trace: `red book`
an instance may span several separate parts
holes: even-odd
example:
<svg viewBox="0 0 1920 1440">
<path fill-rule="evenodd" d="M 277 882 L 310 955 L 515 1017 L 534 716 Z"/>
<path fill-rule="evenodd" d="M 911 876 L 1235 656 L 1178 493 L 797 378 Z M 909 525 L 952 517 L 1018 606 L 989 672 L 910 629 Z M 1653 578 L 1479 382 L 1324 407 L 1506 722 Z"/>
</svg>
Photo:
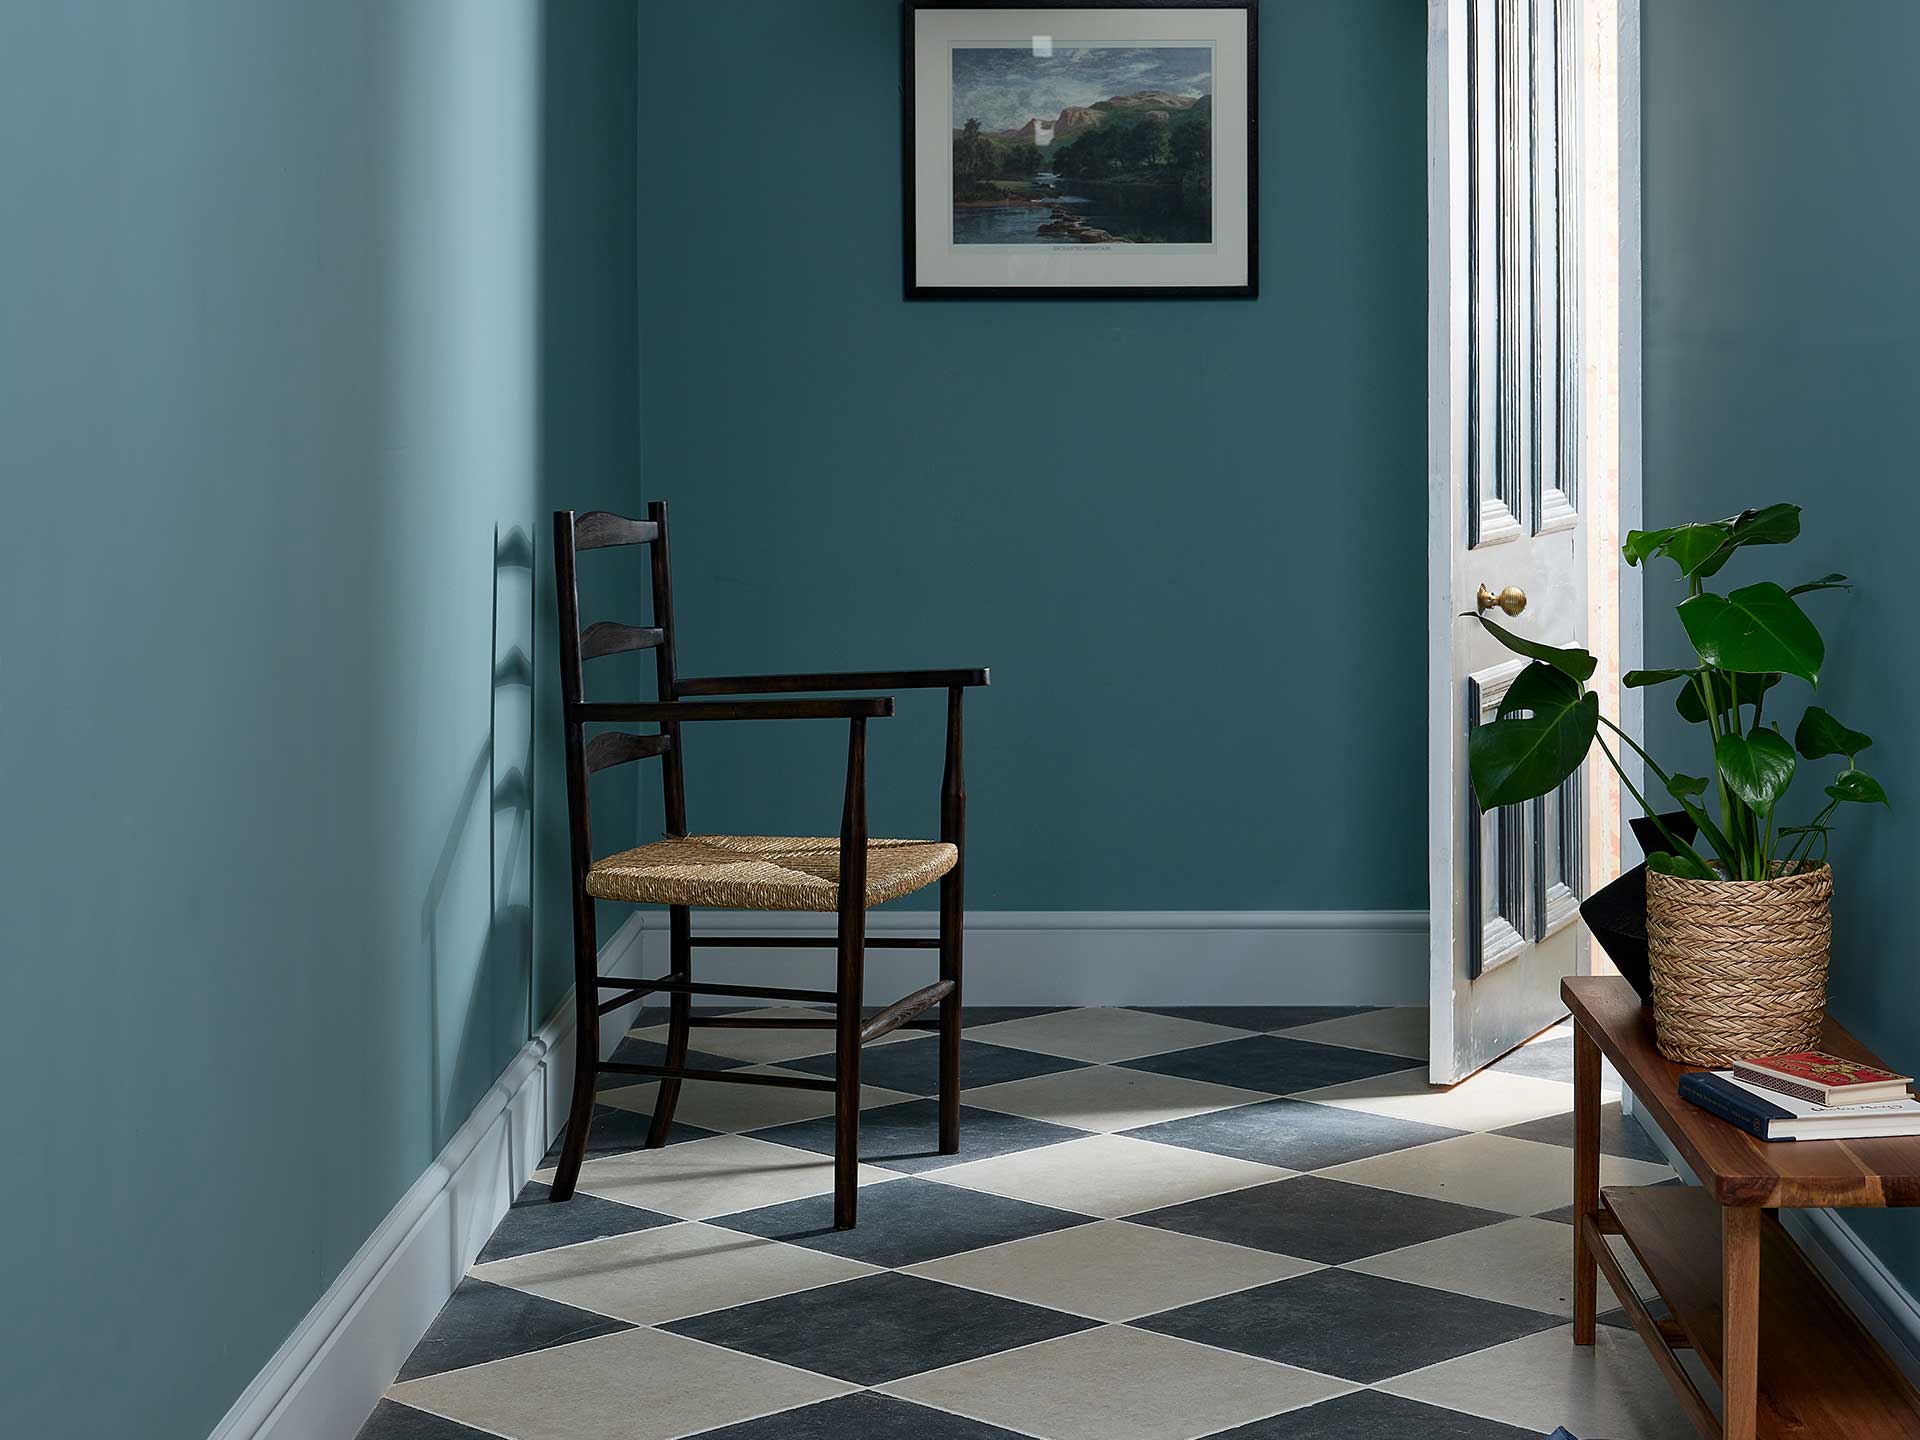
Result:
<svg viewBox="0 0 1920 1440">
<path fill-rule="evenodd" d="M 1806 1051 L 1735 1061 L 1734 1076 L 1744 1082 L 1825 1106 L 1859 1105 L 1905 1098 L 1912 1077 L 1826 1052 Z"/>
</svg>

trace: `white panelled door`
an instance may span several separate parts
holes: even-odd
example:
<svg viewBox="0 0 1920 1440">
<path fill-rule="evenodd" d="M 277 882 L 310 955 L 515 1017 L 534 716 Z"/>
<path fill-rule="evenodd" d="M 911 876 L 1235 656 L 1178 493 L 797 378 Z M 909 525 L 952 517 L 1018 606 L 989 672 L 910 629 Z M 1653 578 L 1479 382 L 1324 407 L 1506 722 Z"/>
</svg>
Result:
<svg viewBox="0 0 1920 1440">
<path fill-rule="evenodd" d="M 1429 0 L 1429 796 L 1431 927 L 1431 1078 L 1438 1084 L 1461 1079 L 1559 1018 L 1558 980 L 1585 966 L 1585 934 L 1576 916 L 1583 871 L 1585 770 L 1553 796 L 1480 816 L 1470 800 L 1466 758 L 1468 728 L 1489 718 L 1523 663 L 1460 614 L 1483 611 L 1522 635 L 1556 645 L 1587 643 L 1587 527 L 1582 515 L 1575 155 L 1576 0 Z"/>
</svg>

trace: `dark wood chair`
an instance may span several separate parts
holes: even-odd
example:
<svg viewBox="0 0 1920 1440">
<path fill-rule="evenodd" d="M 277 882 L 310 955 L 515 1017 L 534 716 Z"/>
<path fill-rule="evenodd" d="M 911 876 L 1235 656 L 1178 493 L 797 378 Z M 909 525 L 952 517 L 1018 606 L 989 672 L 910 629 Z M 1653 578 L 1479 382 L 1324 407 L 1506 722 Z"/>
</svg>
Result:
<svg viewBox="0 0 1920 1440">
<path fill-rule="evenodd" d="M 962 759 L 962 698 L 965 688 L 989 683 L 986 668 L 688 678 L 677 673 L 666 504 L 655 502 L 641 521 L 604 512 L 556 512 L 554 529 L 578 1009 L 577 1065 L 567 1133 L 551 1191 L 554 1201 L 572 1197 L 586 1151 L 599 1073 L 611 1072 L 660 1078 L 647 1145 L 665 1144 L 684 1078 L 824 1090 L 835 1094 L 834 1219 L 839 1230 L 855 1225 L 861 1047 L 939 1006 L 939 1147 L 954 1154 L 959 1144 L 965 798 Z M 845 719 L 849 728 L 844 799 L 838 839 L 688 835 L 682 727 L 710 721 Z M 865 784 L 866 722 L 894 714 L 893 696 L 701 700 L 695 697 L 939 688 L 947 690 L 947 727 L 938 842 L 869 839 Z M 691 1028 L 754 1025 L 833 1028 L 835 1035 L 834 1079 L 790 1078 L 686 1067 Z M 664 840 L 594 859 L 587 778 L 599 770 L 650 757 L 663 761 Z M 653 613 L 648 627 L 601 620 L 581 630 L 576 579 L 577 551 L 628 544 L 647 546 Z M 670 969 L 659 979 L 607 979 L 598 975 L 595 899 L 669 905 Z M 837 979 L 832 991 L 695 981 L 693 951 L 711 946 L 836 949 Z M 599 1061 L 599 1017 L 658 991 L 669 995 L 669 1035 L 664 1065 Z M 793 936 L 703 937 L 690 933 L 693 906 L 733 909 L 827 911 L 838 915 L 834 940 Z M 867 945 L 938 950 L 939 979 L 867 1017 L 864 1011 L 864 958 Z M 644 703 L 596 703 L 583 699 L 584 660 L 642 650 L 655 652 L 658 699 Z M 937 881 L 940 887 L 938 936 L 867 940 L 865 910 Z M 832 1014 L 800 1019 L 692 1015 L 692 997 L 706 995 L 832 1004 Z M 589 726 L 657 724 L 655 734 L 603 729 L 588 737 Z"/>
</svg>

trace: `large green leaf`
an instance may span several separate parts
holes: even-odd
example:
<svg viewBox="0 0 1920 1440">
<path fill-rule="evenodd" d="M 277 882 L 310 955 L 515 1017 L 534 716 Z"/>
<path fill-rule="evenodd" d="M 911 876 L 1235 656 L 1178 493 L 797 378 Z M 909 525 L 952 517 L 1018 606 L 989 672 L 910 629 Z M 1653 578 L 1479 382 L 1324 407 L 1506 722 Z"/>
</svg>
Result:
<svg viewBox="0 0 1920 1440">
<path fill-rule="evenodd" d="M 1810 706 L 1804 713 L 1795 733 L 1794 744 L 1800 755 L 1811 760 L 1833 755 L 1844 755 L 1850 760 L 1872 745 L 1871 737 L 1846 727 L 1821 707 Z"/>
<path fill-rule="evenodd" d="M 1745 736 L 1735 733 L 1723 734 L 1715 745 L 1715 760 L 1722 781 L 1742 800 L 1763 814 L 1771 811 L 1790 784 L 1796 764 L 1795 750 L 1776 730 L 1758 729 Z"/>
<path fill-rule="evenodd" d="M 1723 672 L 1713 676 L 1712 683 L 1721 715 L 1726 715 L 1731 708 L 1758 704 L 1765 693 L 1783 679 L 1779 672 L 1757 673 Z M 1705 723 L 1706 709 L 1696 684 L 1688 684 L 1676 693 L 1675 707 L 1680 716 L 1691 724 Z M 1730 707 L 1729 696 L 1735 697 Z"/>
<path fill-rule="evenodd" d="M 1817 684 L 1825 646 L 1814 625 L 1785 590 L 1774 582 L 1763 582 L 1725 594 L 1705 593 L 1692 596 L 1677 607 L 1679 616 L 1698 654 L 1706 664 L 1725 670 L 1762 673 L 1776 671 L 1795 675 Z"/>
<path fill-rule="evenodd" d="M 1720 878 L 1703 860 L 1689 852 L 1681 853 L 1656 852 L 1647 856 L 1648 867 L 1658 873 L 1686 878 L 1702 880 L 1715 880 Z"/>
<path fill-rule="evenodd" d="M 1725 542 L 1690 573 L 1700 578 L 1707 578 L 1717 573 L 1737 549 L 1750 545 L 1767 545 L 1788 543 L 1799 536 L 1800 529 L 1800 506 L 1784 503 L 1745 511 L 1720 523 L 1729 531 Z"/>
<path fill-rule="evenodd" d="M 1708 779 L 1676 773 L 1667 778 L 1666 788 L 1677 799 L 1684 800 L 1698 797 L 1706 792 L 1710 783 Z"/>
<path fill-rule="evenodd" d="M 1647 531 L 1634 530 L 1629 532 L 1622 547 L 1622 555 L 1630 566 L 1636 566 L 1655 555 L 1673 533 L 1673 526 L 1664 529 Z"/>
<path fill-rule="evenodd" d="M 1582 649 L 1553 647 L 1515 635 L 1483 617 L 1468 612 L 1462 617 L 1477 619 L 1486 631 L 1507 648 L 1515 653 L 1551 666 L 1581 683 L 1591 678 L 1597 666 L 1596 658 Z"/>
<path fill-rule="evenodd" d="M 1598 695 L 1583 690 L 1562 673 L 1545 664 L 1535 664 L 1515 679 L 1496 719 L 1473 727 L 1469 733 L 1469 766 L 1476 802 L 1482 811 L 1535 798 L 1552 791 L 1577 769 L 1589 750 L 1598 726 Z"/>
<path fill-rule="evenodd" d="M 1639 688 L 1660 685 L 1676 679 L 1691 677 L 1699 672 L 1697 670 L 1685 669 L 1656 669 L 1654 670 L 1633 670 L 1624 673 L 1621 678 L 1621 684 L 1627 688 Z"/>
<path fill-rule="evenodd" d="M 1837 801 L 1861 803 L 1878 803 L 1891 807 L 1890 800 L 1881 784 L 1864 772 L 1856 770 L 1847 770 L 1838 775 L 1833 783 L 1828 786 L 1825 793 Z"/>
<path fill-rule="evenodd" d="M 1793 595 L 1831 589 L 1852 589 L 1848 576 L 1837 572 L 1832 572 L 1816 580 L 1789 587 L 1788 594 Z"/>
</svg>

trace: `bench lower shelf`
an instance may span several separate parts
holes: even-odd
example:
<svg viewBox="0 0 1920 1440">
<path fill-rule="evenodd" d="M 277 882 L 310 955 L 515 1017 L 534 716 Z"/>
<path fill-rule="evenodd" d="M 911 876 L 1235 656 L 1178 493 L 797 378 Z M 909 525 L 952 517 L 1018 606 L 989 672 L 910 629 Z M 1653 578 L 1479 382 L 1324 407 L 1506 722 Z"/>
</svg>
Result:
<svg viewBox="0 0 1920 1440">
<path fill-rule="evenodd" d="M 1920 1435 L 1920 1396 L 1823 1280 L 1770 1211 L 1765 1213 L 1760 1246 L 1758 1436 L 1763 1440 L 1912 1440 Z M 1622 1234 L 1671 1311 L 1672 1321 L 1655 1321 L 1605 1256 L 1601 1266 L 1702 1431 L 1716 1435 L 1711 1408 L 1672 1352 L 1694 1348 L 1717 1386 L 1722 1381 L 1721 1208 L 1699 1187 L 1606 1188 L 1600 1214 L 1586 1218 L 1598 1253 L 1605 1250 L 1604 1234 Z"/>
</svg>

